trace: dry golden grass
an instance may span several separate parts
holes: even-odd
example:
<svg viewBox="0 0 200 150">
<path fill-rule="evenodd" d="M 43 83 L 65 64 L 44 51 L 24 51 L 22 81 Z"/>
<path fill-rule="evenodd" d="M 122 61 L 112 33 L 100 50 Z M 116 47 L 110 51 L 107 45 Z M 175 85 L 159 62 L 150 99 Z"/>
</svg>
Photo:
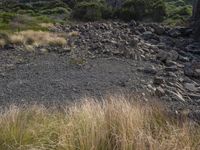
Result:
<svg viewBox="0 0 200 150">
<path fill-rule="evenodd" d="M 156 106 L 144 105 L 128 102 L 122 95 L 117 97 L 110 97 L 100 102 L 95 101 L 92 99 L 86 99 L 79 103 L 61 110 L 56 110 L 48 109 L 42 106 L 21 107 L 21 108 L 13 106 L 0 114 L 0 149 L 5 150 L 24 150 L 28 149 L 47 150 L 196 150 L 200 149 L 200 127 L 189 123 L 189 121 L 179 121 L 172 118 Z"/>
<path fill-rule="evenodd" d="M 55 27 L 53 23 L 40 23 L 39 25 L 42 27 L 47 28 L 51 28 Z"/>
<path fill-rule="evenodd" d="M 76 37 L 74 36 L 79 36 L 81 34 L 77 31 L 71 31 L 73 32 L 69 32 L 68 35 L 69 36 Z"/>
<path fill-rule="evenodd" d="M 67 44 L 67 42 L 65 38 L 58 34 L 49 32 L 41 31 L 25 30 L 27 31 L 23 31 L 13 34 L 14 35 L 9 35 L 10 42 L 11 44 L 20 45 L 32 45 L 37 47 L 38 46 L 45 46 L 49 45 L 54 46 L 63 46 Z"/>
<path fill-rule="evenodd" d="M 0 48 L 2 48 L 6 45 L 6 41 L 4 39 L 0 39 Z"/>
</svg>

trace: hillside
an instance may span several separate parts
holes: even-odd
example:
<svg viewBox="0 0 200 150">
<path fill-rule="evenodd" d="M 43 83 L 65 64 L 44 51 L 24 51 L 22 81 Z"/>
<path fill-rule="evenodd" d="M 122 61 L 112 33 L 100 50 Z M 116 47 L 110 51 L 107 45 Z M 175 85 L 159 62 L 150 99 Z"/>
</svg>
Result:
<svg viewBox="0 0 200 150">
<path fill-rule="evenodd" d="M 200 140 L 200 44 L 198 40 L 199 26 L 198 18 L 192 17 L 192 0 L 67 0 L 0 0 L 0 127 L 0 149 L 7 150 L 36 150 L 78 150 L 105 150 L 161 150 L 167 150 L 172 149 L 177 150 L 190 149 L 199 150 Z"/>
</svg>

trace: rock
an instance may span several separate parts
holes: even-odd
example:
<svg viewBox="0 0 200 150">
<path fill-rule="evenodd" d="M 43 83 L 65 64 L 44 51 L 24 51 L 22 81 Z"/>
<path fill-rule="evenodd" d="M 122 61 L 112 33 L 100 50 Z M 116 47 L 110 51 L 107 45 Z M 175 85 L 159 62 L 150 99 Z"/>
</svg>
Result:
<svg viewBox="0 0 200 150">
<path fill-rule="evenodd" d="M 194 42 L 196 43 L 193 43 L 187 46 L 186 49 L 187 51 L 193 54 L 196 54 L 200 55 L 200 46 L 199 42 Z"/>
<path fill-rule="evenodd" d="M 156 85 L 160 85 L 164 83 L 164 81 L 163 77 L 156 76 L 153 81 L 154 84 Z"/>
<path fill-rule="evenodd" d="M 151 27 L 153 27 L 155 33 L 159 35 L 160 35 L 164 34 L 165 30 L 163 27 L 157 24 L 155 24 Z"/>
<path fill-rule="evenodd" d="M 166 75 L 173 78 L 177 78 L 177 75 L 173 72 L 167 72 L 167 74 Z"/>
<path fill-rule="evenodd" d="M 188 93 L 188 96 L 192 99 L 199 100 L 200 98 L 200 94 Z"/>
<path fill-rule="evenodd" d="M 176 61 L 178 59 L 179 55 L 175 50 L 171 50 L 169 53 L 169 55 L 167 59 L 169 60 Z"/>
<path fill-rule="evenodd" d="M 185 64 L 184 69 L 184 74 L 190 77 L 200 78 L 200 62 L 194 61 L 196 62 L 187 63 Z"/>
<path fill-rule="evenodd" d="M 156 96 L 161 97 L 165 95 L 165 92 L 163 88 L 162 87 L 158 87 L 157 89 L 156 87 L 155 94 Z"/>
<path fill-rule="evenodd" d="M 170 50 L 172 51 L 168 52 L 162 50 L 160 51 L 159 52 L 156 57 L 158 57 L 156 58 L 163 62 L 170 61 L 176 61 L 178 59 L 179 55 L 175 50 Z"/>
<path fill-rule="evenodd" d="M 159 41 L 160 40 L 159 37 L 150 31 L 147 31 L 143 33 L 142 36 L 144 40 L 148 40 L 153 39 Z"/>
<path fill-rule="evenodd" d="M 166 60 L 165 65 L 169 67 L 172 66 L 177 66 L 177 63 L 174 61 L 168 60 L 167 58 L 167 62 Z"/>
<path fill-rule="evenodd" d="M 198 88 L 194 85 L 196 84 L 190 83 L 185 83 L 184 86 L 187 90 L 193 92 L 197 92 L 198 90 Z"/>
<path fill-rule="evenodd" d="M 177 66 L 173 65 L 175 66 L 165 67 L 165 71 L 173 72 L 178 70 Z"/>
<path fill-rule="evenodd" d="M 136 48 L 138 45 L 139 39 L 134 38 L 129 42 L 131 47 Z"/>
<path fill-rule="evenodd" d="M 134 27 L 138 25 L 136 21 L 135 20 L 131 20 L 129 24 L 129 26 Z"/>
<path fill-rule="evenodd" d="M 162 50 L 160 50 L 156 57 L 157 59 L 163 62 L 165 62 L 167 60 L 168 54 L 168 53 Z"/>
<path fill-rule="evenodd" d="M 151 65 L 146 67 L 142 69 L 140 69 L 140 70 L 147 74 L 150 74 L 155 75 L 157 72 L 156 68 L 153 66 Z"/>
<path fill-rule="evenodd" d="M 181 33 L 178 29 L 174 28 L 175 29 L 172 29 L 168 31 L 168 35 L 174 38 L 176 38 L 180 36 L 181 34 Z"/>
<path fill-rule="evenodd" d="M 185 100 L 182 95 L 178 92 L 174 92 L 170 90 L 165 91 L 168 93 L 166 94 L 169 94 L 173 100 L 181 101 L 185 102 Z"/>
<path fill-rule="evenodd" d="M 152 32 L 148 31 L 147 31 L 143 33 L 142 36 L 145 40 L 148 40 L 152 38 L 153 34 Z"/>
<path fill-rule="evenodd" d="M 178 60 L 184 62 L 189 62 L 189 59 L 190 58 L 186 57 L 179 55 Z"/>
</svg>

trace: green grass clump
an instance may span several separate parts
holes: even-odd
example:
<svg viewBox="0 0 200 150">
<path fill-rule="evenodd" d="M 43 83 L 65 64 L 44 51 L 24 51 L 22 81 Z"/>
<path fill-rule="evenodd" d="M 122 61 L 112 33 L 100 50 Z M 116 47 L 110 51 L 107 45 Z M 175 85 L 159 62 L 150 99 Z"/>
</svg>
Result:
<svg viewBox="0 0 200 150">
<path fill-rule="evenodd" d="M 49 29 L 40 26 L 41 23 L 51 23 L 55 22 L 46 16 L 33 16 L 22 14 L 18 14 L 14 13 L 2 12 L 4 13 L 0 13 L 0 32 L 2 31 L 13 32 L 25 30 L 47 30 Z"/>
<path fill-rule="evenodd" d="M 200 127 L 188 121 L 183 116 L 180 120 L 167 114 L 159 105 L 147 105 L 136 103 L 132 103 L 128 101 L 122 96 L 115 97 L 110 97 L 101 102 L 90 99 L 84 99 L 81 103 L 66 107 L 61 110 L 39 106 L 15 107 L 13 106 L 1 112 L 0 117 L 0 149 L 5 150 L 28 150 L 32 149 L 43 150 L 90 150 L 132 150 L 136 149 L 147 150 L 167 150 L 171 149 L 176 150 L 180 150 L 187 149 L 196 150 L 200 148 Z"/>
</svg>

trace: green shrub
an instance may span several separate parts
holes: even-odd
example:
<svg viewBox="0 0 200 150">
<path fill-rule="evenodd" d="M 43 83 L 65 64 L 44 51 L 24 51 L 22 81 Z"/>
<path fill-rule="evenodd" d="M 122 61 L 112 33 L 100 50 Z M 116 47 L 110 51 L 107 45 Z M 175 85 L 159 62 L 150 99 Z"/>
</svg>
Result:
<svg viewBox="0 0 200 150">
<path fill-rule="evenodd" d="M 151 0 L 152 2 L 149 7 L 151 9 L 149 13 L 154 21 L 161 21 L 165 18 L 163 17 L 166 16 L 166 8 L 165 4 L 163 0 Z"/>
<path fill-rule="evenodd" d="M 40 12 L 43 14 L 48 14 L 46 15 L 57 14 L 69 14 L 69 10 L 65 8 L 61 7 L 57 7 L 53 9 L 47 9 Z"/>
<path fill-rule="evenodd" d="M 192 11 L 191 8 L 192 10 L 192 8 L 188 6 L 183 6 L 185 7 L 181 7 L 181 8 L 177 10 L 176 14 L 183 16 L 185 15 L 186 16 L 190 16 Z"/>
<path fill-rule="evenodd" d="M 128 21 L 133 19 L 136 20 L 143 20 L 144 17 L 148 17 L 154 20 L 159 21 L 163 19 L 163 18 L 166 14 L 165 4 L 163 0 L 147 0 L 149 1 L 143 0 L 128 0 L 124 2 L 121 9 L 116 10 L 115 15 L 124 20 Z"/>
<path fill-rule="evenodd" d="M 94 21 L 98 20 L 102 18 L 102 5 L 101 3 L 89 2 L 80 2 L 82 3 L 78 3 L 73 12 L 73 16 L 74 18 L 86 21 Z"/>
</svg>

